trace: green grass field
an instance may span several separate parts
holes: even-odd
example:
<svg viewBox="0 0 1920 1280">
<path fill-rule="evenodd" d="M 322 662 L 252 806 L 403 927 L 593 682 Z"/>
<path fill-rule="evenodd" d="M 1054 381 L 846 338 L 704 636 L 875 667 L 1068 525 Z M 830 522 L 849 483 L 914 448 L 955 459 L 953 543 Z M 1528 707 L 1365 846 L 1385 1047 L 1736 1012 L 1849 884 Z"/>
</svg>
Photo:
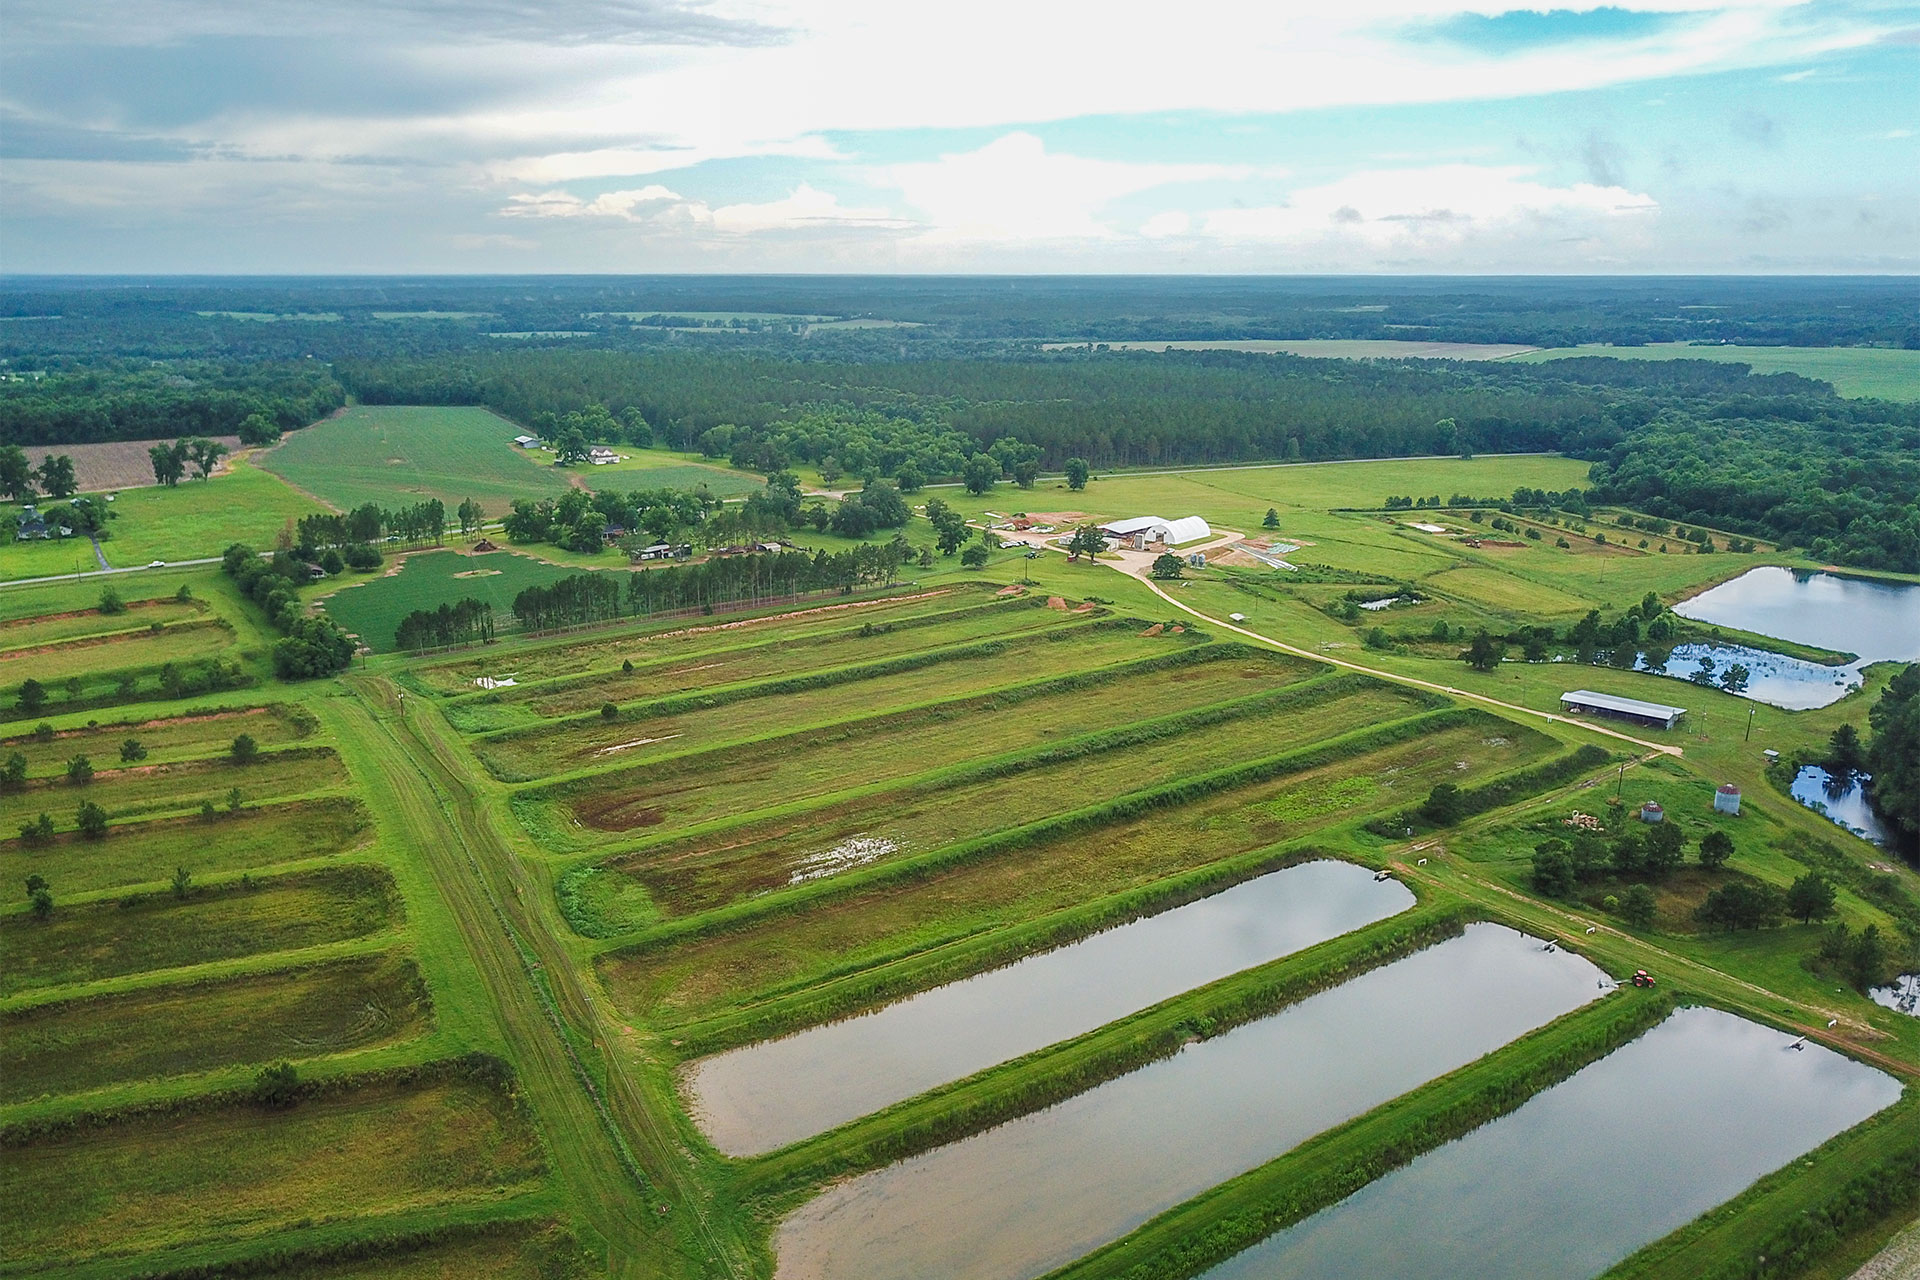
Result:
<svg viewBox="0 0 1920 1280">
<path fill-rule="evenodd" d="M 1920 400 L 1920 351 L 1888 348 L 1844 347 L 1762 347 L 1661 343 L 1635 347 L 1596 345 L 1549 349 L 1513 356 L 1520 361 L 1535 362 L 1574 356 L 1603 356 L 1639 360 L 1699 359 L 1748 364 L 1758 374 L 1789 372 L 1830 382 L 1841 395 L 1909 401 Z"/>
<path fill-rule="evenodd" d="M 451 549 L 409 555 L 392 571 L 340 587 L 321 601 L 326 611 L 376 652 L 391 652 L 398 622 L 409 613 L 471 598 L 487 601 L 494 607 L 496 626 L 503 631 L 513 629 L 512 601 L 526 587 L 546 585 L 579 571 L 506 551 L 471 556 Z"/>
<path fill-rule="evenodd" d="M 114 823 L 161 813 L 197 810 L 204 800 L 225 807 L 232 789 L 240 790 L 244 803 L 251 804 L 330 789 L 347 780 L 332 748 L 320 747 L 263 752 L 253 763 L 241 766 L 224 759 L 193 760 L 170 764 L 98 767 L 91 782 L 79 786 L 67 779 L 64 770 L 53 776 L 30 777 L 24 789 L 0 794 L 0 830 L 12 828 L 42 812 L 52 812 L 59 830 L 73 829 L 69 815 L 84 800 L 100 805 Z"/>
<path fill-rule="evenodd" d="M 556 497 L 568 487 L 570 471 L 539 463 L 539 457 L 515 448 L 511 440 L 525 430 L 486 410 L 466 407 L 356 406 L 288 436 L 262 458 L 262 464 L 300 489 L 343 511 L 369 502 L 391 509 L 438 497 L 450 513 L 466 498 L 477 500 L 494 518 L 504 513 L 514 498 Z"/>
</svg>

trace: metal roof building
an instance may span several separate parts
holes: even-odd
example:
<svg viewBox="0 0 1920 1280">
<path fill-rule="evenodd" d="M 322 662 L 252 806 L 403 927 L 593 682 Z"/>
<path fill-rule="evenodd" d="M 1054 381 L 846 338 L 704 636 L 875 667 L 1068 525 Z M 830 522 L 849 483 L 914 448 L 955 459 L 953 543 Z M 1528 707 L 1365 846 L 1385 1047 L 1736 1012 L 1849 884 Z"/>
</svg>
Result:
<svg viewBox="0 0 1920 1280">
<path fill-rule="evenodd" d="M 1170 546 L 1176 546 L 1210 537 L 1213 531 L 1203 518 L 1194 515 L 1168 521 L 1156 516 L 1143 516 L 1113 521 L 1101 526 L 1101 531 L 1114 538 L 1125 539 L 1137 534 L 1144 535 L 1146 541 L 1162 542 Z"/>
<path fill-rule="evenodd" d="M 1685 712 L 1685 708 L 1649 702 L 1586 690 L 1577 690 L 1561 694 L 1562 709 L 1572 712 L 1608 716 L 1671 729 Z"/>
</svg>

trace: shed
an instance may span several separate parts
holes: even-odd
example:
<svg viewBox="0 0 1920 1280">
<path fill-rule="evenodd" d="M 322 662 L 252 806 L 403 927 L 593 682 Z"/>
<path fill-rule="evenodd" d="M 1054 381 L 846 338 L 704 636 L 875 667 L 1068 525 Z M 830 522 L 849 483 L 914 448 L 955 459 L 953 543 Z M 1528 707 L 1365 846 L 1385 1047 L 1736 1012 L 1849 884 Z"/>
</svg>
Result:
<svg viewBox="0 0 1920 1280">
<path fill-rule="evenodd" d="M 1664 808 L 1656 801 L 1647 801 L 1641 806 L 1638 816 L 1642 822 L 1652 824 L 1664 822 Z"/>
<path fill-rule="evenodd" d="M 1590 714 L 1628 720 L 1633 722 L 1671 729 L 1685 712 L 1685 708 L 1654 703 L 1586 690 L 1564 692 L 1559 700 L 1567 712 Z"/>
<path fill-rule="evenodd" d="M 529 449 L 538 445 L 541 441 L 537 436 L 522 434 L 513 438 L 513 445 L 523 449 Z"/>
<path fill-rule="evenodd" d="M 1741 793 L 1739 786 L 1729 783 L 1718 787 L 1714 801 L 1714 810 L 1737 817 L 1740 813 Z"/>
<path fill-rule="evenodd" d="M 1123 542 L 1161 542 L 1173 547 L 1211 537 L 1213 531 L 1202 517 L 1190 516 L 1169 520 L 1154 516 L 1140 516 L 1110 522 L 1101 526 L 1101 531 L 1110 537 Z"/>
</svg>

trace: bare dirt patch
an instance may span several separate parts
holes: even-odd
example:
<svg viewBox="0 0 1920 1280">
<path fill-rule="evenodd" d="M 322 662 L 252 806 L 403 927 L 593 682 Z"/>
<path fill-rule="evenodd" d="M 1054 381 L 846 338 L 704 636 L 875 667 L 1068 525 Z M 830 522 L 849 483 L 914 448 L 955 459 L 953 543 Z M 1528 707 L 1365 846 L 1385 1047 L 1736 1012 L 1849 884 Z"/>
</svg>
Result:
<svg viewBox="0 0 1920 1280">
<path fill-rule="evenodd" d="M 468 579 L 489 576 L 501 576 L 504 571 L 496 569 L 476 569 L 457 573 L 451 576 L 457 579 Z"/>
<path fill-rule="evenodd" d="M 161 441 L 143 440 L 27 447 L 25 451 L 31 465 L 37 467 L 46 456 L 65 454 L 73 460 L 78 488 L 84 493 L 155 486 L 149 448 Z M 227 448 L 230 455 L 242 448 L 238 436 L 211 437 Z M 228 471 L 226 458 L 215 466 L 215 475 Z"/>
</svg>

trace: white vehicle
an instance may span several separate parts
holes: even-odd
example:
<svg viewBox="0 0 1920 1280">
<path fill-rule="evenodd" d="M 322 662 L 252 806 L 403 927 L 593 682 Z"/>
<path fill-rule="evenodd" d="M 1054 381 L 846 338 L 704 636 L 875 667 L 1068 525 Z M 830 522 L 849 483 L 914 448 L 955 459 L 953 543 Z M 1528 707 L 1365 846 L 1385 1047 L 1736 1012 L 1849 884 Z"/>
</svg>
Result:
<svg viewBox="0 0 1920 1280">
<path fill-rule="evenodd" d="M 1012 549 L 1021 547 L 1027 544 L 1018 540 L 1002 540 L 999 544 L 1000 549 Z"/>
<path fill-rule="evenodd" d="M 165 567 L 166 562 L 160 559 L 152 560 L 147 567 L 152 568 Z"/>
</svg>

